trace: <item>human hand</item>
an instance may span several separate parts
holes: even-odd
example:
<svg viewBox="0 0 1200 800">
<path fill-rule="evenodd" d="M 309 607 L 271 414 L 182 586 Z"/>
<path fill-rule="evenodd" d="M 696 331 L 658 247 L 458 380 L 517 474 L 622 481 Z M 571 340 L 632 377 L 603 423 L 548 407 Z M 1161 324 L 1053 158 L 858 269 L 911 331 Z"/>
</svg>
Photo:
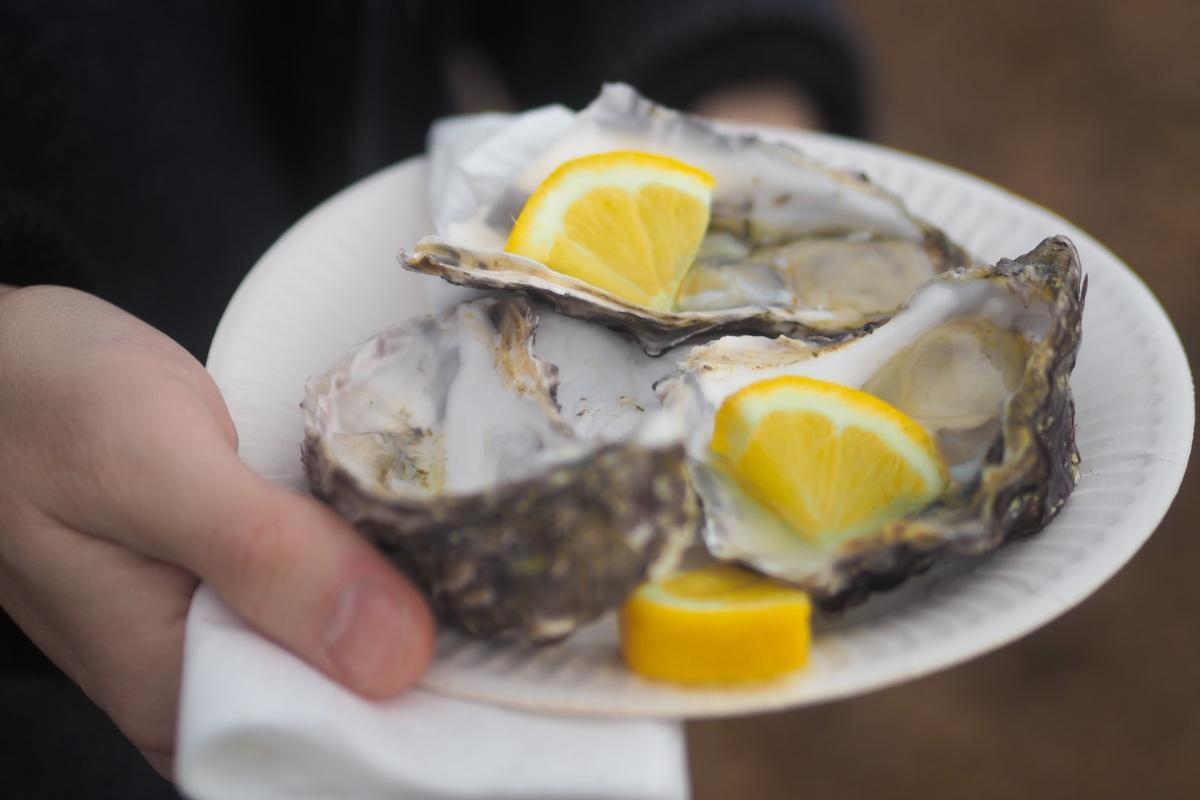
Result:
<svg viewBox="0 0 1200 800">
<path fill-rule="evenodd" d="M 693 107 L 695 114 L 737 122 L 812 129 L 820 128 L 820 114 L 808 97 L 791 84 L 781 80 L 763 80 L 725 86 L 703 96 Z"/>
<path fill-rule="evenodd" d="M 33 287 L 0 294 L 0 604 L 32 640 L 107 713 L 158 770 L 170 775 L 186 613 L 197 581 L 206 580 L 255 627 L 349 687 L 372 698 L 393 695 L 413 683 L 429 661 L 435 629 L 429 612 L 417 591 L 367 542 L 323 504 L 263 480 L 236 457 L 236 433 L 219 392 L 200 364 L 167 337 L 103 301 L 71 289 Z"/>
</svg>

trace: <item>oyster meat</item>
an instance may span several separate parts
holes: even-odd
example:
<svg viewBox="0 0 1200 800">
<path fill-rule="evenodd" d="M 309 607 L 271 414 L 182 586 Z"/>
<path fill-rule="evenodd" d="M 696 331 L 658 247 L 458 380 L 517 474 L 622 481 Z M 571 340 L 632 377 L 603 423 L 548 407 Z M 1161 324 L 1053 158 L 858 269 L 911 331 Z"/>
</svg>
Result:
<svg viewBox="0 0 1200 800">
<path fill-rule="evenodd" d="M 513 180 L 455 218 L 443 222 L 437 236 L 427 238 L 399 256 L 404 267 L 471 288 L 517 290 L 542 300 L 563 313 L 623 330 L 633 336 L 648 354 L 658 354 L 695 336 L 710 332 L 775 334 L 835 340 L 855 334 L 891 316 L 915 288 L 938 273 L 968 262 L 963 252 L 940 231 L 909 213 L 898 199 L 857 174 L 825 168 L 792 147 L 748 133 L 729 132 L 699 119 L 653 104 L 625 85 L 607 85 L 598 99 L 568 122 L 547 146 L 521 154 L 497 153 L 497 161 L 518 161 Z M 637 150 L 668 155 L 703 169 L 716 179 L 710 226 L 699 253 L 670 310 L 657 311 L 642 307 L 530 259 L 503 252 L 512 225 L 531 193 L 557 166 L 574 157 L 614 150 Z"/>
<path fill-rule="evenodd" d="M 303 457 L 311 488 L 385 551 L 423 587 L 441 617 L 469 634 L 484 636 L 513 628 L 535 642 L 559 638 L 617 605 L 638 584 L 671 568 L 696 535 L 701 512 L 688 480 L 680 427 L 661 411 L 653 413 L 652 381 L 638 357 L 629 361 L 630 344 L 609 331 L 562 318 L 551 319 L 543 353 L 534 349 L 540 315 L 526 298 L 515 297 L 477 299 L 382 332 L 309 381 L 303 406 L 306 432 Z M 567 359 L 570 352 L 590 354 L 590 358 Z"/>
<path fill-rule="evenodd" d="M 942 274 L 914 294 L 902 310 L 868 334 L 843 343 L 822 345 L 788 338 L 726 337 L 691 350 L 677 373 L 657 386 L 664 403 L 688 415 L 694 480 L 705 509 L 704 543 L 716 558 L 741 562 L 804 587 L 827 610 L 858 601 L 872 590 L 891 586 L 945 552 L 977 554 L 1042 529 L 1058 512 L 1077 481 L 1079 457 L 1074 441 L 1074 409 L 1068 380 L 1079 346 L 1085 285 L 1075 248 L 1066 238 L 1049 238 L 1025 256 L 989 267 L 960 268 Z M 781 375 L 802 375 L 866 390 L 904 411 L 932 433 L 951 469 L 951 487 L 940 500 L 867 536 L 813 543 L 790 531 L 785 522 L 754 500 L 708 456 L 714 411 L 725 398 L 747 384 Z"/>
</svg>

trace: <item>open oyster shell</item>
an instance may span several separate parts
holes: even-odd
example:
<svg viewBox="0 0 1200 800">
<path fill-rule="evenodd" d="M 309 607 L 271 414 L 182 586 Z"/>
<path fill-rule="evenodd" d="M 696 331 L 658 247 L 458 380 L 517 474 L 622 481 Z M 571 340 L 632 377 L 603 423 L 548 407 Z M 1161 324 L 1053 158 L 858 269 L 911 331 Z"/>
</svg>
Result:
<svg viewBox="0 0 1200 800">
<path fill-rule="evenodd" d="M 914 289 L 939 272 L 967 263 L 964 253 L 941 232 L 908 212 L 897 198 L 857 174 L 833 170 L 816 163 L 792 147 L 749 133 L 728 133 L 700 119 L 653 104 L 625 85 L 607 85 L 598 99 L 537 152 L 496 152 L 496 161 L 517 161 L 516 175 L 507 188 L 484 197 L 471 214 L 443 223 L 439 236 L 429 237 L 399 256 L 404 267 L 468 287 L 515 290 L 537 297 L 561 312 L 629 332 L 649 354 L 658 354 L 697 335 L 713 332 L 775 334 L 836 340 L 859 332 L 892 315 Z M 645 309 L 532 260 L 502 252 L 514 220 L 536 186 L 562 162 L 591 153 L 630 149 L 669 155 L 704 169 L 716 178 L 712 220 L 707 237 L 671 312 Z"/>
<path fill-rule="evenodd" d="M 827 610 L 862 600 L 873 589 L 886 588 L 927 567 L 941 552 L 975 554 L 993 549 L 1005 541 L 1040 531 L 1058 512 L 1078 480 L 1079 455 L 1074 442 L 1074 409 L 1069 383 L 1080 340 L 1085 287 L 1076 250 L 1067 238 L 1049 238 L 1025 256 L 989 267 L 960 268 L 944 274 L 921 289 L 897 315 L 865 336 L 840 344 L 822 346 L 786 338 L 726 337 L 692 350 L 680 371 L 658 385 L 663 401 L 689 415 L 695 481 L 705 507 L 705 543 L 716 558 L 739 561 L 802 586 Z M 752 382 L 785 374 L 805 375 L 867 390 L 903 409 L 931 430 L 951 465 L 952 488 L 941 500 L 868 536 L 813 545 L 790 531 L 780 519 L 752 499 L 707 456 L 714 411 L 725 397 Z"/>
<path fill-rule="evenodd" d="M 423 586 L 440 616 L 471 635 L 488 635 L 515 628 L 535 642 L 556 639 L 617 605 L 639 583 L 673 567 L 698 530 L 700 511 L 687 477 L 680 427 L 667 416 L 643 413 L 647 399 L 621 393 L 621 379 L 606 379 L 603 387 L 588 383 L 595 371 L 584 370 L 575 381 L 533 350 L 539 317 L 527 299 L 479 299 L 380 333 L 308 383 L 303 405 L 306 431 L 302 454 L 311 488 L 385 551 Z M 588 335 L 615 338 L 611 333 L 571 330 L 568 321 L 553 343 L 560 353 Z M 601 396 L 595 414 L 587 404 L 592 395 Z M 596 354 L 612 343 L 591 342 Z M 569 404 L 569 416 L 560 405 L 560 392 Z M 608 363 L 622 370 L 619 357 Z"/>
</svg>

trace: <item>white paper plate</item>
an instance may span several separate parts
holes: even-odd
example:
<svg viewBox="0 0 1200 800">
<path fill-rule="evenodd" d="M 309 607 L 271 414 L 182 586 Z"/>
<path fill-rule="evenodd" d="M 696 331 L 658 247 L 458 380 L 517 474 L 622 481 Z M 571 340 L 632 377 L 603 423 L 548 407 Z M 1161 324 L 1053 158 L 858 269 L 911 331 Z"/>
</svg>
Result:
<svg viewBox="0 0 1200 800">
<path fill-rule="evenodd" d="M 883 148 L 816 134 L 789 134 L 811 154 L 831 164 L 858 169 L 902 196 L 913 211 L 940 226 L 977 256 L 989 261 L 1026 252 L 1048 235 L 1063 233 L 1074 239 L 1089 279 L 1082 348 L 1073 379 L 1084 476 L 1055 523 L 1033 539 L 1009 546 L 984 558 L 946 563 L 889 594 L 877 596 L 836 623 L 819 625 L 810 666 L 789 679 L 750 689 L 687 690 L 639 679 L 621 668 L 612 619 L 590 626 L 562 644 L 540 649 L 470 640 L 443 632 L 433 665 L 423 680 L 424 688 L 450 695 L 548 712 L 619 716 L 691 717 L 771 710 L 849 696 L 930 673 L 999 647 L 1051 620 L 1087 597 L 1131 557 L 1160 521 L 1178 489 L 1191 447 L 1194 418 L 1192 379 L 1179 340 L 1160 306 L 1141 282 L 1111 253 L 1071 224 L 992 185 L 942 166 Z M 426 311 L 426 277 L 402 271 L 394 254 L 432 229 L 425 206 L 425 162 L 415 158 L 383 171 L 338 194 L 297 223 L 260 260 L 234 296 L 214 338 L 208 366 L 222 390 L 240 434 L 242 458 L 270 480 L 304 489 L 298 454 L 303 428 L 298 405 L 307 375 L 324 369 L 348 348 L 388 325 Z"/>
</svg>

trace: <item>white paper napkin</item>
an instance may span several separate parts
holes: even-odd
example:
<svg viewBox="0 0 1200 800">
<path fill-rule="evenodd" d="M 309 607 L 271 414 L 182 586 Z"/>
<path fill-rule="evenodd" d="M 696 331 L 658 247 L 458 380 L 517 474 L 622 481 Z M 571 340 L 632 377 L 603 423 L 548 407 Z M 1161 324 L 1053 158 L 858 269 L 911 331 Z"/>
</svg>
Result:
<svg viewBox="0 0 1200 800">
<path fill-rule="evenodd" d="M 676 723 L 635 720 L 598 720 L 533 715 L 449 698 L 418 690 L 386 702 L 369 701 L 345 689 L 250 628 L 206 586 L 196 594 L 188 619 L 176 767 L 180 790 L 196 800 L 340 799 L 583 798 L 590 800 L 679 800 L 689 795 L 682 727 Z"/>
</svg>

